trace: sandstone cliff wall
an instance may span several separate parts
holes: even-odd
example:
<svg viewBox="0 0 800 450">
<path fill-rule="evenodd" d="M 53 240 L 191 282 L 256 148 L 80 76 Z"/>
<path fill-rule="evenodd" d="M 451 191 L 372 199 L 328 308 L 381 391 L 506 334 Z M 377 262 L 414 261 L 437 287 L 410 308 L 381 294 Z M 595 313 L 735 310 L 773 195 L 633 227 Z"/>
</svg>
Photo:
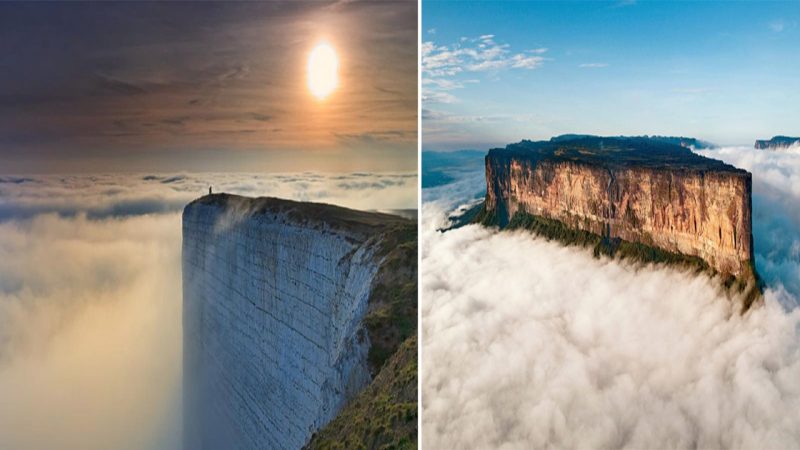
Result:
<svg viewBox="0 0 800 450">
<path fill-rule="evenodd" d="M 371 380 L 366 360 L 370 342 L 362 324 L 376 267 L 373 256 L 374 247 L 364 234 L 327 226 L 324 220 L 308 220 L 300 213 L 263 210 L 257 213 L 243 209 L 232 209 L 224 202 L 194 202 L 185 208 L 183 217 L 185 449 L 301 449 L 314 432 L 334 418 L 339 410 Z"/>
<path fill-rule="evenodd" d="M 486 176 L 487 186 L 486 209 L 494 214 L 500 225 L 505 225 L 518 210 L 556 220 L 579 229 L 654 246 L 670 251 L 700 257 L 718 271 L 738 277 L 749 274 L 753 255 L 751 231 L 751 176 L 747 172 L 709 171 L 686 168 L 664 168 L 625 166 L 603 166 L 572 161 L 530 160 L 491 152 L 486 158 Z"/>
</svg>

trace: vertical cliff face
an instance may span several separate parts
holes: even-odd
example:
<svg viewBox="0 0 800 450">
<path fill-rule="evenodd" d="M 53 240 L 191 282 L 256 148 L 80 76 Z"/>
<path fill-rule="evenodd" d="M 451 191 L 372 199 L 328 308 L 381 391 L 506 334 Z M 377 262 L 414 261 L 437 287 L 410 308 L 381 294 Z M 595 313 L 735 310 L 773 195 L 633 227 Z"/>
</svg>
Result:
<svg viewBox="0 0 800 450">
<path fill-rule="evenodd" d="M 185 448 L 297 449 L 306 444 L 314 432 L 332 420 L 343 406 L 370 382 L 369 335 L 362 322 L 366 313 L 373 281 L 381 261 L 376 255 L 382 229 L 401 219 L 392 216 L 360 212 L 329 206 L 270 199 L 251 199 L 221 194 L 201 198 L 185 207 L 183 219 L 185 429 Z"/>
<path fill-rule="evenodd" d="M 487 195 L 484 209 L 502 227 L 519 212 L 556 220 L 572 228 L 655 247 L 671 252 L 699 257 L 719 272 L 737 277 L 748 277 L 752 270 L 751 197 L 751 177 L 749 173 L 717 161 L 704 158 L 680 147 L 641 139 L 582 138 L 574 141 L 537 143 L 526 141 L 501 149 L 490 151 L 486 158 Z"/>
</svg>

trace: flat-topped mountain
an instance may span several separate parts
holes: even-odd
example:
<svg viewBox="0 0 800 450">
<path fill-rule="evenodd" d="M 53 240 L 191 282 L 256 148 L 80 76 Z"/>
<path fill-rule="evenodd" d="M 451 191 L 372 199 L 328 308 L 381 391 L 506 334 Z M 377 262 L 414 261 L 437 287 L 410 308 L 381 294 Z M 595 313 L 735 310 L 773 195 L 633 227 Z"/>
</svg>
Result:
<svg viewBox="0 0 800 450">
<path fill-rule="evenodd" d="M 185 412 L 184 449 L 208 448 L 269 449 L 328 448 L 332 442 L 351 442 L 355 447 L 384 445 L 399 448 L 401 442 L 416 442 L 416 407 L 416 366 L 403 355 L 416 352 L 417 258 L 416 222 L 389 214 L 359 211 L 326 204 L 215 194 L 199 198 L 185 207 L 183 215 L 184 369 Z M 341 414 L 360 419 L 346 427 L 336 418 Z"/>
<path fill-rule="evenodd" d="M 595 245 L 595 252 L 634 257 L 647 261 L 682 262 L 709 269 L 746 284 L 755 284 L 751 222 L 751 174 L 726 163 L 698 155 L 681 146 L 649 138 L 633 138 L 580 136 L 573 139 L 534 142 L 525 141 L 489 151 L 485 159 L 487 196 L 475 221 L 506 227 L 523 227 L 573 243 Z"/>
<path fill-rule="evenodd" d="M 755 143 L 754 148 L 759 149 L 785 149 L 796 145 L 800 145 L 800 137 L 775 136 L 768 140 L 756 140 Z"/>
</svg>

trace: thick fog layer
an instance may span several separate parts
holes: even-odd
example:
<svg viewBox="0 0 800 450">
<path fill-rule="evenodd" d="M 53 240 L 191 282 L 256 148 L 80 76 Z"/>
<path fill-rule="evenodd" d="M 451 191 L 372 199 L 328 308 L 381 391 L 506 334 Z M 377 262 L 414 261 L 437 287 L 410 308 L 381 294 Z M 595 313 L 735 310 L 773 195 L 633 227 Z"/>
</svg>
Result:
<svg viewBox="0 0 800 450">
<path fill-rule="evenodd" d="M 329 202 L 362 209 L 415 208 L 416 175 L 410 174 L 306 174 L 290 175 L 256 175 L 214 174 L 192 175 L 0 176 L 0 448 L 18 450 L 62 449 L 101 450 L 175 449 L 180 447 L 181 322 L 181 210 L 186 202 L 206 193 L 210 184 L 216 191 Z"/>
<path fill-rule="evenodd" d="M 763 304 L 741 317 L 738 303 L 720 292 L 717 281 L 665 267 L 639 266 L 593 257 L 588 250 L 562 246 L 524 232 L 499 232 L 474 225 L 440 234 L 434 230 L 446 223 L 449 212 L 482 190 L 480 172 L 423 193 L 422 259 L 421 263 L 423 442 L 429 448 L 783 448 L 800 448 L 800 311 L 797 307 L 800 228 L 798 189 L 800 161 L 796 153 L 763 153 L 750 149 L 726 149 L 703 152 L 754 172 L 754 222 L 757 268 L 768 284 Z"/>
</svg>

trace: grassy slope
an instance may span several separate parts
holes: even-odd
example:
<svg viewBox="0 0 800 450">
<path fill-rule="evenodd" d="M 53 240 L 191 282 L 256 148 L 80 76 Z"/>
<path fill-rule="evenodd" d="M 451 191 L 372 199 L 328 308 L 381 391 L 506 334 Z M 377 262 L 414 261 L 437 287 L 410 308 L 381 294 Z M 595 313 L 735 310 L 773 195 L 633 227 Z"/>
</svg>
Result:
<svg viewBox="0 0 800 450">
<path fill-rule="evenodd" d="M 416 449 L 417 422 L 417 225 L 404 224 L 394 227 L 383 235 L 378 257 L 384 259 L 373 284 L 367 313 L 364 320 L 370 339 L 368 362 L 374 378 L 371 384 L 343 409 L 333 421 L 313 436 L 306 448 L 311 449 Z"/>
<path fill-rule="evenodd" d="M 417 310 L 417 224 L 408 224 L 395 227 L 384 234 L 378 256 L 384 259 L 372 285 L 368 309 L 364 321 L 368 331 L 370 340 L 369 363 L 372 375 L 376 376 L 383 365 L 406 339 L 416 334 Z"/>
<path fill-rule="evenodd" d="M 377 449 L 386 450 L 415 449 L 417 440 L 417 339 L 415 335 L 406 340 L 390 359 L 370 385 L 355 399 L 341 411 L 333 421 L 313 436 L 307 449 Z"/>
</svg>

